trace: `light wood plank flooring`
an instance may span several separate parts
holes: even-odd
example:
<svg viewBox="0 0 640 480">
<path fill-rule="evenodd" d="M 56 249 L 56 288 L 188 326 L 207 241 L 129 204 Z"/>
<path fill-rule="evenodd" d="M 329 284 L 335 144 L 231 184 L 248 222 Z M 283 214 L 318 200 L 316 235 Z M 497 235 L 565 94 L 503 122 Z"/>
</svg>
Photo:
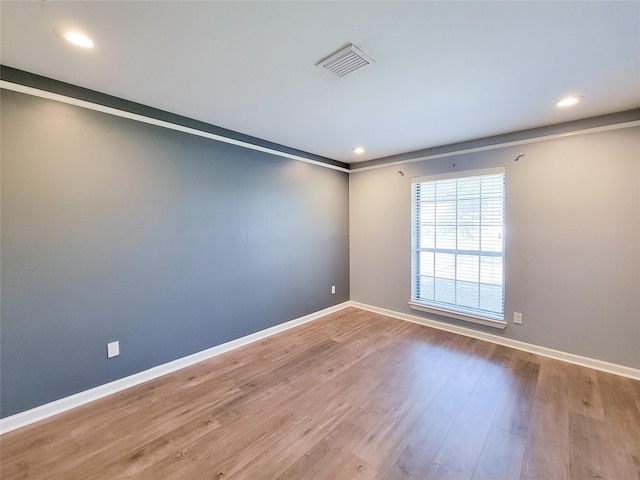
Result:
<svg viewBox="0 0 640 480">
<path fill-rule="evenodd" d="M 231 479 L 365 479 L 542 480 L 587 479 L 640 480 L 640 382 L 607 374 L 348 307 L 332 315 L 0 437 L 2 480 L 32 479 L 172 479 L 176 480 Z"/>
</svg>

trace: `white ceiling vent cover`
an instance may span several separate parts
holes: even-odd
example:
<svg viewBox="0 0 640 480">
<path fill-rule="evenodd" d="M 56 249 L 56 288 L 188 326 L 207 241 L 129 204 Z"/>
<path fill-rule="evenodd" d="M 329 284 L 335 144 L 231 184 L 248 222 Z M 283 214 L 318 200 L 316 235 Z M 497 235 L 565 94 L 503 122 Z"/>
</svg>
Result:
<svg viewBox="0 0 640 480">
<path fill-rule="evenodd" d="M 353 44 L 349 45 L 326 58 L 321 61 L 317 64 L 330 72 L 341 78 L 375 62 L 372 58 L 368 56 Z"/>
</svg>

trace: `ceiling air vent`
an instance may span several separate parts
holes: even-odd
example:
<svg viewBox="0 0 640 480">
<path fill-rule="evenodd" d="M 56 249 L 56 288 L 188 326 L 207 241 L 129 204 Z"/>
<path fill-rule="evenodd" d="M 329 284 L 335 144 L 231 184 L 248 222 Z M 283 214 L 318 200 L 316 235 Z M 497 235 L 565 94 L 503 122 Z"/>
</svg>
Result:
<svg viewBox="0 0 640 480">
<path fill-rule="evenodd" d="M 348 46 L 332 54 L 328 57 L 320 61 L 318 65 L 339 77 L 342 78 L 350 74 L 375 62 L 372 58 L 368 56 L 358 48 L 352 44 L 349 44 Z"/>
</svg>

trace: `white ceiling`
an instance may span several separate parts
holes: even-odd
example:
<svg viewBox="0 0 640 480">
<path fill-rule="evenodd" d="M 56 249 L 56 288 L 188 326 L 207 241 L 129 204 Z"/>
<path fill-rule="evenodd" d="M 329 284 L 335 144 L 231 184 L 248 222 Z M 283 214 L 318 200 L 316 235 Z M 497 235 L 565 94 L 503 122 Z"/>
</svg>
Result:
<svg viewBox="0 0 640 480">
<path fill-rule="evenodd" d="M 488 136 L 640 107 L 640 2 L 397 2 L 274 2 L 200 2 L 178 1 L 152 2 L 73 2 L 50 1 L 2 1 L 0 5 L 2 64 L 155 107 L 308 152 L 350 163 Z M 315 65 L 320 60 L 351 41 L 377 62 L 341 80 Z M 82 50 L 63 41 L 55 29 L 79 28 L 92 37 L 96 45 L 92 50 Z M 567 94 L 583 95 L 586 100 L 571 108 L 561 109 L 554 104 Z M 351 150 L 356 144 L 366 147 L 366 154 L 357 157 Z"/>
</svg>

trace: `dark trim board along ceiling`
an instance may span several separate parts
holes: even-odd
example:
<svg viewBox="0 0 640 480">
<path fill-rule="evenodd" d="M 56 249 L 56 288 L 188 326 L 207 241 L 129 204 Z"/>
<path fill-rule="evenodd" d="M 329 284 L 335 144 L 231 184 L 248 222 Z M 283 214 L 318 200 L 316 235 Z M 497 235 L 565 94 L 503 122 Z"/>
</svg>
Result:
<svg viewBox="0 0 640 480">
<path fill-rule="evenodd" d="M 623 126 L 632 126 L 640 124 L 640 108 L 625 111 L 508 133 L 409 152 L 353 164 L 346 163 L 299 150 L 193 119 L 134 102 L 6 66 L 0 64 L 0 79 L 4 82 L 8 82 L 106 107 L 210 134 L 244 144 L 312 163 L 318 164 L 344 171 L 354 172 L 391 165 L 442 157 L 460 153 L 484 150 L 511 144 L 524 143 L 545 137 L 570 134 L 577 132 L 618 125 Z"/>
<path fill-rule="evenodd" d="M 573 121 L 504 134 L 447 145 L 425 149 L 373 160 L 351 165 L 351 171 L 363 170 L 395 164 L 408 163 L 458 154 L 503 147 L 512 144 L 527 143 L 552 136 L 565 135 L 602 128 L 619 126 L 620 128 L 640 125 L 640 108 L 631 110 L 582 119 Z"/>
<path fill-rule="evenodd" d="M 194 129 L 287 154 L 306 158 L 313 161 L 342 168 L 348 169 L 348 164 L 271 142 L 179 115 L 95 91 L 2 65 L 0 69 L 0 78 L 5 81 L 69 97 L 166 122 L 185 127 Z"/>
</svg>

